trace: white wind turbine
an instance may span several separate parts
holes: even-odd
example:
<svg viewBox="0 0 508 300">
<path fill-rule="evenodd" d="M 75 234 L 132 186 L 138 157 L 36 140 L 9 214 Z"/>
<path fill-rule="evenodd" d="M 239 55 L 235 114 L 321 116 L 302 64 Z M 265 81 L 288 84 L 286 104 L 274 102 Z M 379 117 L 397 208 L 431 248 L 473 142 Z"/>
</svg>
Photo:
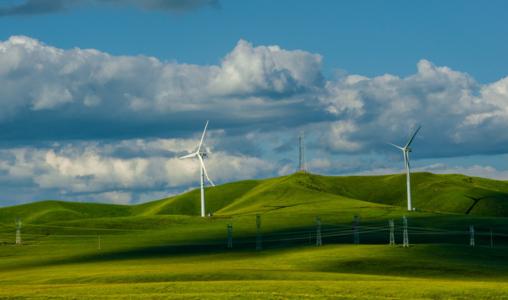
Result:
<svg viewBox="0 0 508 300">
<path fill-rule="evenodd" d="M 205 217 L 205 204 L 204 185 L 204 181 L 205 175 L 208 182 L 213 186 L 215 185 L 208 175 L 206 169 L 204 162 L 204 158 L 208 156 L 209 151 L 201 150 L 208 125 L 208 121 L 207 121 L 198 146 L 196 151 L 190 154 L 180 157 L 180 159 L 194 158 L 198 158 L 200 165 L 200 174 L 201 208 L 201 217 Z"/>
<path fill-rule="evenodd" d="M 418 126 L 406 144 L 402 147 L 394 144 L 389 144 L 399 149 L 403 152 L 404 162 L 406 171 L 407 189 L 407 199 L 408 211 L 412 211 L 411 193 L 410 182 L 410 171 L 409 154 L 412 150 L 410 146 L 419 130 L 420 130 L 421 126 Z"/>
</svg>

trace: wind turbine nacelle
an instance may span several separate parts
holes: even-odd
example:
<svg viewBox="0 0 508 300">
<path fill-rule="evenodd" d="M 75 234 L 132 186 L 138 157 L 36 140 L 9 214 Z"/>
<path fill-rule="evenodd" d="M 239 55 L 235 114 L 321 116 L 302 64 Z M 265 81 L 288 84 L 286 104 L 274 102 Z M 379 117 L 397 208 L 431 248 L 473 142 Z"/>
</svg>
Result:
<svg viewBox="0 0 508 300">
<path fill-rule="evenodd" d="M 200 152 L 200 155 L 203 159 L 208 157 L 209 156 L 208 152 Z"/>
</svg>

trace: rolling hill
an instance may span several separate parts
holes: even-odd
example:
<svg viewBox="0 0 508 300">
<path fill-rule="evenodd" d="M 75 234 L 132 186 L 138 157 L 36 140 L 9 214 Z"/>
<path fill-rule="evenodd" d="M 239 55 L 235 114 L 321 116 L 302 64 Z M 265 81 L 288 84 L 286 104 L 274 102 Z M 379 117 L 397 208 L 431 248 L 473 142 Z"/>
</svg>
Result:
<svg viewBox="0 0 508 300">
<path fill-rule="evenodd" d="M 296 173 L 288 176 L 259 180 L 249 180 L 230 183 L 206 189 L 207 210 L 217 216 L 228 216 L 266 212 L 283 208 L 291 208 L 296 209 L 300 206 L 313 206 L 312 211 L 331 209 L 335 202 L 340 201 L 342 206 L 346 203 L 353 205 L 371 205 L 375 204 L 406 207 L 405 176 L 401 174 L 378 176 L 324 176 L 307 173 Z M 440 175 L 428 173 L 413 173 L 412 179 L 413 203 L 417 210 L 431 212 L 442 212 L 490 217 L 501 217 L 508 216 L 508 182 L 455 174 L 451 175 Z M 146 217 L 166 215 L 199 215 L 199 190 L 197 189 L 180 195 L 132 206 L 106 204 L 57 201 L 44 201 L 15 206 L 0 208 L 0 223 L 12 223 L 15 217 L 22 217 L 24 222 L 36 223 L 101 218 L 134 217 Z"/>
</svg>

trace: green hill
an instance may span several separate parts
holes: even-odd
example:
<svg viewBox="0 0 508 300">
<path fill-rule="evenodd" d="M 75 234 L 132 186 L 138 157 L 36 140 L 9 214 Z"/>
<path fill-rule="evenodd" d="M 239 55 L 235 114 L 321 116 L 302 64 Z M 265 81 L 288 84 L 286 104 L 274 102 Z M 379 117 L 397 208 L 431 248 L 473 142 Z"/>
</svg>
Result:
<svg viewBox="0 0 508 300">
<path fill-rule="evenodd" d="M 321 198 L 327 198 L 331 195 L 340 196 L 341 201 L 350 200 L 359 200 L 382 204 L 406 207 L 406 197 L 405 174 L 377 176 L 324 176 L 305 173 L 297 173 L 289 176 L 255 181 L 251 180 L 227 184 L 206 190 L 208 209 L 218 215 L 230 215 L 264 211 L 312 203 L 319 204 Z M 428 173 L 413 173 L 412 180 L 413 206 L 420 210 L 438 212 L 445 212 L 483 216 L 508 216 L 508 182 L 454 174 L 450 175 L 440 175 Z M 188 193 L 138 206 L 135 210 L 150 214 L 184 214 L 197 215 L 199 211 L 199 190 L 195 190 Z"/>
<path fill-rule="evenodd" d="M 166 215 L 170 214 L 189 215 L 200 215 L 200 189 L 195 190 L 179 195 L 172 197 L 138 205 L 133 207 L 133 213 L 137 215 Z M 242 197 L 247 193 L 259 185 L 266 184 L 267 180 L 248 180 L 220 185 L 215 187 L 206 189 L 206 197 L 207 211 L 211 212 L 215 212 L 226 206 L 230 205 Z"/>
<path fill-rule="evenodd" d="M 42 201 L 15 206 L 0 208 L 0 223 L 12 223 L 18 217 L 22 218 L 23 222 L 34 223 L 43 223 L 55 221 L 63 221 L 81 219 L 107 217 L 119 217 L 132 215 L 132 208 L 128 206 L 108 204 L 92 203 L 85 203 L 58 201 Z"/>
<path fill-rule="evenodd" d="M 346 205 L 355 206 L 379 204 L 406 207 L 405 175 L 401 174 L 378 176 L 324 176 L 305 173 L 296 173 L 288 176 L 261 180 L 250 180 L 224 184 L 213 188 L 206 188 L 207 211 L 217 216 L 228 216 L 270 211 L 285 208 L 296 210 L 300 207 L 314 206 L 311 211 L 325 211 Z M 494 216 L 499 217 L 508 216 L 508 182 L 461 175 L 439 175 L 428 173 L 413 173 L 412 180 L 413 206 L 419 210 L 431 212 L 444 212 L 482 216 Z M 0 208 L 0 223 L 12 223 L 16 217 L 21 217 L 24 222 L 41 223 L 99 218 L 126 217 L 145 217 L 163 215 L 200 215 L 199 189 L 179 195 L 134 206 L 91 203 L 84 203 L 57 201 L 44 201 L 16 206 Z"/>
<path fill-rule="evenodd" d="M 420 210 L 439 212 L 447 212 L 480 216 L 508 216 L 508 182 L 455 174 L 440 175 L 429 173 L 414 173 L 411 177 L 413 206 Z M 314 175 L 310 176 L 310 180 L 323 191 L 361 200 L 391 205 L 406 207 L 406 177 L 402 174 L 395 175 L 373 176 L 345 176 L 331 177 Z"/>
</svg>

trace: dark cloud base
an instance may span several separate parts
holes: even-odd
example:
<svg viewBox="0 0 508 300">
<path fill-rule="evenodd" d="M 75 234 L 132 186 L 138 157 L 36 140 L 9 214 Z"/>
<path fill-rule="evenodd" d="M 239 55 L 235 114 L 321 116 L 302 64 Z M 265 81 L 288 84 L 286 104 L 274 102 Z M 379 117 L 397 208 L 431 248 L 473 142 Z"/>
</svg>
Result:
<svg viewBox="0 0 508 300">
<path fill-rule="evenodd" d="M 207 6 L 216 7 L 220 7 L 218 0 L 26 0 L 19 4 L 6 4 L 0 5 L 0 16 L 29 15 L 48 14 L 68 10 L 81 5 L 103 5 L 126 6 L 132 6 L 144 9 L 171 12 L 183 12 L 196 9 Z"/>
</svg>

